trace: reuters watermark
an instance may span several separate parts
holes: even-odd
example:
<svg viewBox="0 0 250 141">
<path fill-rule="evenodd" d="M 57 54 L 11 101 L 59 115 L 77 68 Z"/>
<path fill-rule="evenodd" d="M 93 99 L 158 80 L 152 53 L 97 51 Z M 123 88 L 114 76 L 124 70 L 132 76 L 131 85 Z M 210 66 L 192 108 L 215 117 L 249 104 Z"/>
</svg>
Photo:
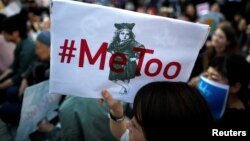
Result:
<svg viewBox="0 0 250 141">
<path fill-rule="evenodd" d="M 212 136 L 247 136 L 247 132 L 245 131 L 235 131 L 231 129 L 229 130 L 225 130 L 227 131 L 216 129 L 212 129 Z"/>
</svg>

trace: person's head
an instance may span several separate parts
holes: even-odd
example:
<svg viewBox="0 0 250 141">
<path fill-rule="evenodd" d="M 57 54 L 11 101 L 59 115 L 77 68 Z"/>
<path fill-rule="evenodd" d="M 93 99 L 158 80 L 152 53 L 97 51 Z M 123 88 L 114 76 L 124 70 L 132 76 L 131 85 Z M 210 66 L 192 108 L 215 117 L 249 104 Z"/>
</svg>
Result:
<svg viewBox="0 0 250 141">
<path fill-rule="evenodd" d="M 40 59 L 45 61 L 49 61 L 50 57 L 50 42 L 51 44 L 50 37 L 50 32 L 45 30 L 44 30 L 40 32 L 37 37 L 36 42 L 36 53 L 39 58 Z"/>
<path fill-rule="evenodd" d="M 188 4 L 185 9 L 185 14 L 189 16 L 193 16 L 191 17 L 195 16 L 196 12 L 195 8 L 193 4 Z"/>
<path fill-rule="evenodd" d="M 229 85 L 229 93 L 232 94 L 239 94 L 238 97 L 242 99 L 244 102 L 244 98 L 246 101 L 250 95 L 249 95 L 248 91 L 248 87 L 250 80 L 250 66 L 245 59 L 245 58 L 239 55 L 227 55 L 225 56 L 215 57 L 210 63 L 208 68 L 204 75 L 207 78 L 213 81 Z"/>
<path fill-rule="evenodd" d="M 150 7 L 149 5 L 146 11 L 147 14 L 153 15 L 157 15 L 158 13 L 157 8 L 154 6 L 150 5 Z"/>
<path fill-rule="evenodd" d="M 222 25 L 218 27 L 212 37 L 212 46 L 214 47 L 215 53 L 221 55 L 227 53 L 233 53 L 238 51 L 238 48 L 236 34 L 232 26 L 228 24 L 220 24 Z"/>
<path fill-rule="evenodd" d="M 239 21 L 238 25 L 238 29 L 239 31 L 244 33 L 246 31 L 247 27 L 247 22 L 245 18 L 243 18 Z"/>
<path fill-rule="evenodd" d="M 144 7 L 145 6 L 138 6 L 136 10 L 136 12 L 142 13 L 146 13 L 146 11 Z"/>
<path fill-rule="evenodd" d="M 220 12 L 220 5 L 216 2 L 212 4 L 210 8 L 211 11 L 214 12 Z"/>
<path fill-rule="evenodd" d="M 5 19 L 3 22 L 2 28 L 3 34 L 6 40 L 11 42 L 18 43 L 21 39 L 25 39 L 27 36 L 27 27 L 25 19 L 22 16 L 18 14 L 14 15 Z"/>
<path fill-rule="evenodd" d="M 116 22 L 115 26 L 117 29 L 115 33 L 114 41 L 115 40 L 121 42 L 127 41 L 129 39 L 134 39 L 135 37 L 134 32 L 133 34 L 132 30 L 135 24 L 133 23 L 125 23 L 117 24 Z"/>
<path fill-rule="evenodd" d="M 193 4 L 188 4 L 185 8 L 184 14 L 188 19 L 190 21 L 195 22 L 197 17 L 197 14 L 195 8 Z"/>
<path fill-rule="evenodd" d="M 212 115 L 207 104 L 198 90 L 194 87 L 192 87 L 187 84 L 183 82 L 152 82 L 142 87 L 137 93 L 134 100 L 133 107 L 134 116 L 131 121 L 127 128 L 131 131 L 129 135 L 131 139 L 130 141 L 137 140 L 144 141 L 151 141 L 160 140 L 168 136 L 177 135 L 187 135 L 191 136 L 197 134 L 205 134 L 208 132 L 211 125 L 213 121 Z M 189 132 L 192 131 L 193 133 Z"/>
</svg>

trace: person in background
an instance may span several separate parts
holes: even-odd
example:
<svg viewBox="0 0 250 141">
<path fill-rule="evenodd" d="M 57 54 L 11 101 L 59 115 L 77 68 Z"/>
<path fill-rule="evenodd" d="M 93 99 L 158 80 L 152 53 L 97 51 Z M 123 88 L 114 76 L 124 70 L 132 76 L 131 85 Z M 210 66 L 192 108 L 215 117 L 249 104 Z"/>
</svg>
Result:
<svg viewBox="0 0 250 141">
<path fill-rule="evenodd" d="M 188 4 L 185 8 L 184 14 L 188 19 L 188 21 L 192 22 L 196 22 L 197 18 L 197 15 L 196 10 L 194 5 L 190 3 L 191 4 Z"/>
<path fill-rule="evenodd" d="M 224 113 L 222 117 L 216 122 L 215 127 L 220 130 L 225 130 L 230 131 L 228 130 L 239 131 L 245 131 L 250 132 L 250 123 L 249 125 L 250 113 L 249 104 L 248 104 L 250 97 L 250 91 L 248 87 L 250 80 L 250 63 L 249 65 L 243 56 L 237 55 L 227 55 L 225 56 L 215 57 L 211 62 L 207 70 L 203 75 L 208 79 L 218 83 L 229 85 L 229 93 L 228 98 L 226 104 L 226 108 Z M 219 93 L 211 90 L 212 93 L 216 93 L 218 95 Z"/>
<path fill-rule="evenodd" d="M 238 29 L 238 43 L 242 51 L 242 49 L 247 39 L 247 32 L 246 34 L 247 27 L 247 22 L 245 18 L 241 18 L 241 20 L 239 21 L 237 29 Z"/>
<path fill-rule="evenodd" d="M 107 101 L 110 109 L 109 118 L 110 116 L 110 127 L 113 134 L 117 140 L 126 141 L 153 141 L 164 140 L 172 136 L 179 137 L 196 136 L 198 135 L 211 136 L 211 128 L 213 124 L 213 119 L 212 114 L 205 100 L 196 88 L 192 87 L 185 83 L 181 82 L 154 82 L 147 84 L 140 89 L 135 96 L 133 104 L 133 110 L 134 116 L 130 121 L 124 117 L 124 110 L 122 104 L 118 101 L 113 99 L 111 94 L 107 90 L 103 90 L 102 93 L 103 98 Z M 104 100 L 100 99 L 100 103 Z"/>
<path fill-rule="evenodd" d="M 204 52 L 198 56 L 197 61 L 196 59 L 195 65 L 192 72 L 190 81 L 189 82 L 190 85 L 196 86 L 198 82 L 199 78 L 199 75 L 207 69 L 210 62 L 214 57 L 227 55 L 228 54 L 240 54 L 240 49 L 238 46 L 237 41 L 236 34 L 233 28 L 229 23 L 225 22 L 222 22 L 216 30 L 212 37 L 211 44 L 212 46 L 208 48 L 206 48 Z"/>
<path fill-rule="evenodd" d="M 27 36 L 27 30 L 26 21 L 21 17 L 23 16 L 19 14 L 6 18 L 8 19 L 4 20 L 2 28 L 4 37 L 7 41 L 12 42 L 16 45 L 14 53 L 14 60 L 12 64 L 0 77 L 0 101 L 5 103 L 6 99 L 8 99 L 12 101 L 19 101 L 18 94 L 19 87 L 21 82 L 21 75 L 28 67 L 35 58 L 35 45 L 33 41 L 30 37 Z"/>
<path fill-rule="evenodd" d="M 22 75 L 22 79 L 23 77 L 19 91 L 19 97 L 23 97 L 22 96 L 26 87 L 33 85 L 38 83 L 49 79 L 50 58 L 50 31 L 44 30 L 38 34 L 36 41 L 36 53 L 38 57 L 30 66 Z"/>
<path fill-rule="evenodd" d="M 13 61 L 14 57 L 13 53 L 14 51 L 15 45 L 13 43 L 7 42 L 6 41 L 3 36 L 2 31 L 2 25 L 1 25 L 3 21 L 7 18 L 4 14 L 0 14 L 0 75 L 10 66 Z"/>
<path fill-rule="evenodd" d="M 49 74 L 50 48 L 50 32 L 48 31 L 43 31 L 38 34 L 36 42 L 36 53 L 39 59 L 40 60 L 35 60 L 25 72 L 24 71 L 22 82 L 19 91 L 19 98 L 14 101 L 13 99 L 7 99 L 7 102 L 3 104 L 0 108 L 0 117 L 4 122 L 18 125 L 20 118 L 21 111 L 22 105 L 22 99 L 23 93 L 26 87 L 31 85 L 36 84 L 42 81 L 50 79 L 49 78 Z"/>
</svg>

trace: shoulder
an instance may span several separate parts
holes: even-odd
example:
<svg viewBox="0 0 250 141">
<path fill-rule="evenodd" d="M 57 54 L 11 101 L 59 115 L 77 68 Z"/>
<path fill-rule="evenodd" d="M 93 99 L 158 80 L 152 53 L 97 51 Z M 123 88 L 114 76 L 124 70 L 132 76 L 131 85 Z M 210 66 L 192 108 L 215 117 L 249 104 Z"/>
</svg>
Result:
<svg viewBox="0 0 250 141">
<path fill-rule="evenodd" d="M 19 47 L 20 47 L 22 51 L 21 52 L 25 54 L 35 54 L 35 45 L 34 41 L 30 38 L 27 38 L 23 40 Z"/>
<path fill-rule="evenodd" d="M 24 48 L 29 48 L 34 49 L 35 45 L 35 42 L 33 41 L 34 40 L 29 37 L 28 37 L 24 39 L 23 40 L 21 46 Z"/>
</svg>

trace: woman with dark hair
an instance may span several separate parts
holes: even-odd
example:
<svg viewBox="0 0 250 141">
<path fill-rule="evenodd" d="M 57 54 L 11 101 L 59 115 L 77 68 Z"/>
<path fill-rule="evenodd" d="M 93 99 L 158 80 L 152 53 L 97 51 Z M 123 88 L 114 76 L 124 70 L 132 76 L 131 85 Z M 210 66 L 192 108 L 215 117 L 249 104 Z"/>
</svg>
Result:
<svg viewBox="0 0 250 141">
<path fill-rule="evenodd" d="M 212 37 L 211 44 L 212 45 L 210 48 L 206 48 L 205 52 L 199 56 L 194 67 L 191 78 L 189 84 L 196 86 L 199 79 L 199 75 L 208 68 L 208 66 L 210 62 L 214 57 L 223 56 L 229 54 L 238 54 L 240 53 L 240 49 L 237 43 L 237 39 L 236 34 L 233 28 L 229 23 L 225 22 L 219 25 Z"/>
<path fill-rule="evenodd" d="M 123 109 L 122 104 L 118 101 L 114 100 L 109 92 L 105 90 L 101 92 L 105 100 L 107 100 L 110 110 L 109 117 L 110 115 L 110 124 L 111 130 L 113 134 L 118 140 L 127 141 L 129 137 L 130 141 L 149 141 L 164 140 L 166 137 L 173 136 L 179 137 L 184 135 L 187 136 L 207 135 L 211 135 L 211 129 L 213 122 L 213 118 L 207 104 L 197 89 L 186 84 L 182 82 L 152 82 L 142 87 L 137 93 L 134 100 L 133 107 L 133 111 L 134 115 L 130 122 L 126 119 L 124 119 Z"/>
<path fill-rule="evenodd" d="M 132 30 L 135 25 L 134 23 L 121 23 L 119 24 L 117 23 L 113 25 L 117 28 L 116 29 L 115 34 L 112 41 L 107 50 L 109 52 L 114 56 L 110 64 L 111 69 L 109 75 L 109 80 L 113 81 L 118 84 L 122 86 L 122 88 L 120 92 L 122 94 L 126 94 L 128 91 L 128 84 L 130 80 L 130 79 L 134 78 L 139 75 L 140 75 L 137 71 L 137 64 L 136 60 L 140 59 L 139 58 L 139 52 L 134 50 L 134 48 L 144 48 L 144 45 L 141 44 L 135 40 L 135 36 Z M 124 62 L 123 64 L 112 64 L 115 62 Z M 125 63 L 124 61 L 126 58 Z"/>
<path fill-rule="evenodd" d="M 4 37 L 6 41 L 11 42 L 15 44 L 14 55 L 14 59 L 10 67 L 3 72 L 0 76 L 0 103 L 6 102 L 7 99 L 11 99 L 15 101 L 19 101 L 18 94 L 18 90 L 20 86 L 22 78 L 21 76 L 36 57 L 35 52 L 35 45 L 33 40 L 29 37 L 28 36 L 27 31 L 27 27 L 26 22 L 23 18 L 21 14 L 16 14 L 5 19 L 2 24 L 2 32 Z"/>
<path fill-rule="evenodd" d="M 232 26 L 228 24 L 222 24 L 215 32 L 213 36 L 212 37 L 212 48 L 209 48 L 205 54 L 203 61 L 203 67 L 204 71 L 208 67 L 209 63 L 212 59 L 213 58 L 217 56 L 222 56 L 228 54 L 236 54 L 240 52 L 240 49 L 237 43 L 237 39 L 236 34 Z"/>
</svg>

